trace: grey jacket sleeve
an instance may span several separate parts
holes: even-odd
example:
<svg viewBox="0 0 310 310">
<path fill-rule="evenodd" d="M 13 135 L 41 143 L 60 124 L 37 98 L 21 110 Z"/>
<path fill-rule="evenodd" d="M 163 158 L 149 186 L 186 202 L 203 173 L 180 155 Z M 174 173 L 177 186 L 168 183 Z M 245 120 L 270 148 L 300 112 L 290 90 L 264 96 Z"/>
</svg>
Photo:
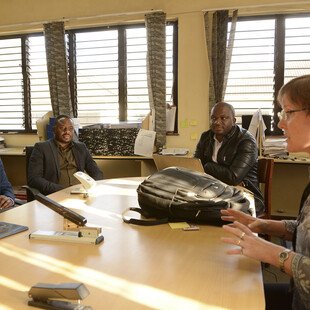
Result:
<svg viewBox="0 0 310 310">
<path fill-rule="evenodd" d="M 85 146 L 86 157 L 85 162 L 85 170 L 93 179 L 98 180 L 102 180 L 103 178 L 103 174 L 92 157 L 89 151 Z"/>
<path fill-rule="evenodd" d="M 52 165 L 56 164 L 52 162 L 47 163 L 47 160 L 44 154 L 44 152 L 39 143 L 36 143 L 30 157 L 28 165 L 28 176 L 27 180 L 28 186 L 35 188 L 41 192 L 42 194 L 47 195 L 60 190 L 64 187 L 61 185 L 56 183 L 56 173 L 55 171 L 52 176 L 51 174 L 51 178 L 47 178 L 44 174 L 45 164 Z"/>
<path fill-rule="evenodd" d="M 310 195 L 305 203 L 301 212 L 297 219 L 297 220 L 284 220 L 286 230 L 292 234 L 297 229 L 296 247 L 296 251 L 294 256 L 292 260 L 292 264 L 291 266 L 293 275 L 294 285 L 294 290 L 293 309 L 310 309 L 310 301 L 309 297 L 310 285 L 310 241 L 309 237 L 310 225 Z M 299 220 L 300 222 L 298 225 Z"/>
<path fill-rule="evenodd" d="M 0 158 L 0 195 L 3 195 L 12 199 L 13 203 L 15 199 L 15 197 L 12 186 L 8 179 L 2 162 Z"/>
</svg>

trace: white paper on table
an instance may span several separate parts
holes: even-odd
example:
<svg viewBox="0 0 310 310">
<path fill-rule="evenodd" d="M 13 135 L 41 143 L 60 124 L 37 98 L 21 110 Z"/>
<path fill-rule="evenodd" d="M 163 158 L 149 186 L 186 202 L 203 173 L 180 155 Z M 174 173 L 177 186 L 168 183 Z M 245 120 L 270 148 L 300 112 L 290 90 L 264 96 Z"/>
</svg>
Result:
<svg viewBox="0 0 310 310">
<path fill-rule="evenodd" d="M 140 129 L 137 136 L 135 141 L 134 152 L 135 155 L 140 155 L 150 157 L 152 157 L 156 133 L 155 131 Z"/>
</svg>

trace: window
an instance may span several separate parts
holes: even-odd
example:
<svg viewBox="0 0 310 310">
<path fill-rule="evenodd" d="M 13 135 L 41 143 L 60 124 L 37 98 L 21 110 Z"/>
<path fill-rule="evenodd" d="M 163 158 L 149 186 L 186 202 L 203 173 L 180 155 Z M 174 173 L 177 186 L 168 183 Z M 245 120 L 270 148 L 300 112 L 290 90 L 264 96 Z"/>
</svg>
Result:
<svg viewBox="0 0 310 310">
<path fill-rule="evenodd" d="M 149 103 L 147 81 L 147 74 L 146 61 L 147 45 L 146 30 L 144 26 L 128 26 L 124 27 L 110 27 L 106 29 L 89 31 L 69 31 L 75 34 L 77 83 L 77 94 L 78 114 L 79 120 L 82 125 L 87 125 L 95 123 L 114 123 L 120 121 L 127 121 L 132 122 L 141 121 L 149 112 Z M 173 77 L 175 73 L 177 63 L 173 61 L 173 50 L 176 46 L 174 39 L 176 28 L 174 23 L 166 26 L 166 103 L 172 103 L 172 93 Z"/>
<path fill-rule="evenodd" d="M 78 109 L 78 116 L 81 126 L 97 123 L 115 123 L 121 121 L 141 121 L 149 111 L 148 93 L 146 71 L 146 30 L 144 25 L 129 25 L 99 28 L 72 30 L 68 31 L 66 37 L 68 46 L 70 81 L 74 93 L 72 97 L 76 102 Z M 24 131 L 29 132 L 36 129 L 36 120 L 52 109 L 50 97 L 46 62 L 44 37 L 42 33 L 0 38 L 0 131 Z M 176 58 L 177 38 L 177 23 L 169 23 L 166 27 L 166 73 L 167 79 L 166 86 L 167 102 L 177 104 L 177 98 L 173 96 L 173 80 L 176 76 L 177 64 Z M 27 123 L 27 115 L 31 115 L 31 122 Z"/>
<path fill-rule="evenodd" d="M 285 83 L 294 77 L 310 73 L 310 16 L 306 17 L 290 17 L 286 18 L 285 46 L 284 81 Z"/>
<path fill-rule="evenodd" d="M 23 118 L 23 83 L 22 60 L 22 42 L 21 38 L 0 39 L 0 113 L 1 117 L 0 126 L 0 130 L 18 130 L 23 128 L 24 119 Z"/>
<path fill-rule="evenodd" d="M 263 114 L 271 115 L 273 120 L 272 123 L 272 130 L 275 135 L 281 133 L 275 125 L 278 120 L 276 115 L 280 108 L 275 105 L 276 95 L 281 86 L 291 79 L 297 76 L 310 73 L 310 15 L 289 16 L 278 15 L 272 17 L 240 18 L 237 22 L 235 38 L 231 64 L 228 79 L 225 97 L 224 100 L 232 104 L 236 110 L 237 122 L 241 124 L 241 115 L 253 114 L 257 109 L 261 109 Z"/>
<path fill-rule="evenodd" d="M 77 88 L 78 117 L 81 124 L 86 125 L 103 122 L 102 123 L 112 122 L 110 120 L 118 120 L 118 105 L 119 101 L 118 86 L 119 78 L 118 55 L 118 30 L 103 30 L 97 31 L 76 33 L 76 56 Z"/>
</svg>

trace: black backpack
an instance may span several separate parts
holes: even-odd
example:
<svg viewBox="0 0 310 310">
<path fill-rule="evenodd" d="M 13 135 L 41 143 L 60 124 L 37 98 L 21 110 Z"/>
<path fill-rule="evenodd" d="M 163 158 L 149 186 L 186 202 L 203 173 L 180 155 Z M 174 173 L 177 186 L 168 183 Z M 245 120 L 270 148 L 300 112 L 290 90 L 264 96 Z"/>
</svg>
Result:
<svg viewBox="0 0 310 310">
<path fill-rule="evenodd" d="M 207 174 L 179 167 L 169 167 L 153 174 L 144 180 L 137 189 L 138 197 L 140 208 L 131 208 L 128 210 L 139 212 L 145 219 L 140 219 L 128 218 L 123 214 L 123 222 L 141 225 L 154 225 L 171 222 L 186 221 L 196 223 L 207 223 L 215 225 L 222 225 L 220 209 L 232 208 L 238 210 L 251 214 L 249 200 L 245 197 L 243 192 L 235 187 L 230 186 Z"/>
</svg>

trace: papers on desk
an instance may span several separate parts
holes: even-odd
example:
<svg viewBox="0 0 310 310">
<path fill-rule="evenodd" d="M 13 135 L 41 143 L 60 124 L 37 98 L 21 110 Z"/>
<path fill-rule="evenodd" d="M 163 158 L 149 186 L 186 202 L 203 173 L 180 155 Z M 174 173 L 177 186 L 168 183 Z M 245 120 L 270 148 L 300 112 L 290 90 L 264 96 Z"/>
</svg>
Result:
<svg viewBox="0 0 310 310">
<path fill-rule="evenodd" d="M 151 130 L 141 129 L 140 129 L 137 136 L 135 141 L 134 152 L 135 155 L 139 155 L 148 157 L 152 157 L 154 148 L 154 144 L 156 135 L 156 132 Z"/>
<path fill-rule="evenodd" d="M 263 154 L 264 156 L 277 157 L 287 156 L 287 147 L 286 138 L 284 137 L 279 137 L 275 138 L 273 137 L 269 137 L 265 139 L 262 146 L 263 150 Z"/>
<path fill-rule="evenodd" d="M 166 148 L 161 151 L 161 155 L 181 155 L 179 156 L 185 155 L 189 153 L 189 149 L 185 148 Z"/>
<path fill-rule="evenodd" d="M 4 222 L 0 222 L 0 239 L 16 234 L 23 231 L 28 230 L 28 227 L 26 226 L 9 223 Z"/>
</svg>

